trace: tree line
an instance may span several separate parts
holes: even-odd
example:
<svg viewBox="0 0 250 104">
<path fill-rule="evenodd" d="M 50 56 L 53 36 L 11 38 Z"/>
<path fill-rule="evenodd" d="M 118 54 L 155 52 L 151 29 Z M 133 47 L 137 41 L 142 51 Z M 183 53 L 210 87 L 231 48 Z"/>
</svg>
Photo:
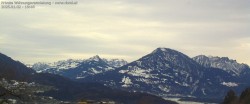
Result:
<svg viewBox="0 0 250 104">
<path fill-rule="evenodd" d="M 225 96 L 224 100 L 222 104 L 250 104 L 250 87 L 248 88 L 247 88 L 239 95 L 241 96 L 237 96 L 237 94 L 232 90 L 228 91 L 226 96 Z"/>
</svg>

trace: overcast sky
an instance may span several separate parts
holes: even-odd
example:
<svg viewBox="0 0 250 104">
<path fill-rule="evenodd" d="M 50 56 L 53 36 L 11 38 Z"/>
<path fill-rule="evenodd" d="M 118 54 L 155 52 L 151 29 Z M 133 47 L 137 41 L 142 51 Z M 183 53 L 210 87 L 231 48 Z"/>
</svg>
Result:
<svg viewBox="0 0 250 104">
<path fill-rule="evenodd" d="M 58 60 L 72 58 L 85 59 L 98 54 L 102 58 L 121 58 L 130 61 L 135 60 L 151 52 L 158 47 L 163 47 L 175 49 L 186 54 L 191 57 L 198 55 L 226 56 L 232 59 L 236 59 L 238 62 L 250 64 L 250 0 L 79 0 L 79 4 L 74 6 L 42 6 L 29 10 L 17 10 L 7 9 L 9 10 L 0 9 L 0 52 L 9 56 L 16 60 L 26 63 L 43 62 L 52 62 Z"/>
</svg>

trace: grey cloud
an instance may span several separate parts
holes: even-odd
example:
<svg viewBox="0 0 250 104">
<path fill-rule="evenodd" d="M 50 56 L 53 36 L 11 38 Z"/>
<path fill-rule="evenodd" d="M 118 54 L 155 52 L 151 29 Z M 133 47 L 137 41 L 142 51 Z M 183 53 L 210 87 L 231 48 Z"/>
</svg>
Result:
<svg viewBox="0 0 250 104">
<path fill-rule="evenodd" d="M 182 51 L 192 56 L 200 54 L 219 55 L 228 55 L 239 60 L 250 63 L 250 59 L 246 59 L 241 55 L 233 54 L 227 51 L 233 50 L 236 52 L 250 52 L 247 45 L 250 38 L 250 13 L 249 0 L 243 0 L 239 1 L 233 0 L 186 0 L 182 1 L 170 0 L 111 0 L 107 1 L 99 0 L 82 0 L 77 7 L 46 7 L 42 9 L 31 10 L 30 12 L 24 11 L 18 11 L 14 10 L 12 13 L 8 11 L 0 11 L 0 12 L 6 15 L 0 17 L 0 39 L 5 41 L 0 42 L 1 50 L 9 55 L 20 58 L 20 60 L 26 60 L 30 57 L 36 56 L 35 61 L 45 61 L 54 55 L 58 59 L 63 57 L 66 58 L 66 54 L 97 54 L 121 56 L 126 56 L 131 61 L 136 59 L 158 47 L 168 47 Z M 245 47 L 242 48 L 242 43 Z"/>
</svg>

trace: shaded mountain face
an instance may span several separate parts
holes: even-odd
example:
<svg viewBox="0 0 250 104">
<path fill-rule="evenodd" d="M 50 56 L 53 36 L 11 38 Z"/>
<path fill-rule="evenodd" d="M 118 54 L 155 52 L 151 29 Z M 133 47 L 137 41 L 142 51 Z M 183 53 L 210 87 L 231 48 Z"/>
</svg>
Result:
<svg viewBox="0 0 250 104">
<path fill-rule="evenodd" d="M 26 66 L 21 63 L 17 61 L 12 60 L 11 58 L 1 53 L 0 54 L 0 78 L 16 79 L 17 80 L 25 80 L 29 78 L 34 72 L 35 74 L 35 71 L 31 69 L 26 67 Z"/>
<path fill-rule="evenodd" d="M 115 70 L 113 69 L 124 65 L 127 64 L 127 61 L 120 59 L 109 59 L 111 60 L 106 59 L 102 59 L 97 55 L 95 56 L 85 60 L 77 60 L 71 59 L 64 61 L 59 61 L 52 64 L 50 63 L 36 63 L 31 67 L 39 73 L 47 73 L 58 74 L 72 79 L 76 79 L 85 78 L 85 77 L 101 73 L 112 70 Z"/>
<path fill-rule="evenodd" d="M 193 60 L 194 60 L 201 65 L 207 68 L 217 68 L 222 69 L 227 72 L 233 75 L 234 76 L 239 76 L 243 75 L 248 74 L 250 73 L 250 69 L 248 65 L 244 64 L 237 63 L 237 61 L 235 60 L 230 59 L 227 57 L 216 57 L 210 56 L 208 57 L 204 55 L 200 55 L 193 58 Z"/>
<path fill-rule="evenodd" d="M 2 54 L 0 54 L 0 71 L 1 75 L 0 78 L 4 78 L 7 80 L 16 80 L 20 81 L 33 82 L 45 85 L 53 86 L 58 90 L 53 90 L 45 93 L 44 95 L 51 96 L 59 100 L 68 101 L 77 101 L 81 99 L 89 99 L 96 100 L 107 99 L 126 104 L 177 104 L 177 103 L 169 101 L 163 100 L 163 99 L 156 96 L 151 95 L 143 93 L 132 93 L 114 89 L 109 88 L 97 83 L 84 83 L 76 82 L 64 77 L 57 75 L 46 73 L 36 73 L 31 69 L 27 68 L 26 66 L 19 62 L 15 61 L 12 59 Z M 143 103 L 144 101 L 148 101 L 147 103 Z M 99 60 L 94 60 L 97 61 Z M 137 103 L 140 102 L 142 103 Z"/>
</svg>

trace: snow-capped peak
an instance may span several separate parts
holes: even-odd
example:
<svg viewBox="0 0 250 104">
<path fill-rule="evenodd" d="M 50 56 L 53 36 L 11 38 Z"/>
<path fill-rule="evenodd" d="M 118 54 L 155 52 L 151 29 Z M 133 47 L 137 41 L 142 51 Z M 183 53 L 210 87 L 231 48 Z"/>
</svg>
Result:
<svg viewBox="0 0 250 104">
<path fill-rule="evenodd" d="M 114 68 L 120 67 L 128 63 L 126 61 L 122 59 L 102 59 L 97 55 L 87 59 L 72 59 L 62 60 L 55 62 L 51 63 L 41 62 L 36 63 L 31 66 L 31 68 L 35 70 L 36 72 L 41 73 L 48 73 L 59 74 L 63 72 L 71 69 L 75 69 L 79 67 L 83 68 L 89 66 L 93 66 L 90 69 L 95 66 L 95 68 L 100 69 L 106 70 L 104 71 L 110 70 Z"/>
<path fill-rule="evenodd" d="M 168 48 L 161 47 L 157 48 L 157 50 L 166 51 L 170 49 Z"/>
<path fill-rule="evenodd" d="M 239 63 L 235 60 L 230 59 L 227 57 L 225 57 L 211 56 L 200 55 L 193 58 L 193 60 L 194 60 L 203 66 L 209 68 L 209 67 L 222 69 L 235 76 L 235 75 L 238 76 L 243 73 L 248 72 L 250 71 L 249 68 L 249 66 L 245 64 Z"/>
<path fill-rule="evenodd" d="M 98 61 L 103 60 L 97 55 L 94 56 L 88 59 L 89 60 Z"/>
<path fill-rule="evenodd" d="M 155 49 L 152 53 L 162 52 L 173 51 L 172 49 L 168 48 L 158 47 L 160 48 Z"/>
</svg>

